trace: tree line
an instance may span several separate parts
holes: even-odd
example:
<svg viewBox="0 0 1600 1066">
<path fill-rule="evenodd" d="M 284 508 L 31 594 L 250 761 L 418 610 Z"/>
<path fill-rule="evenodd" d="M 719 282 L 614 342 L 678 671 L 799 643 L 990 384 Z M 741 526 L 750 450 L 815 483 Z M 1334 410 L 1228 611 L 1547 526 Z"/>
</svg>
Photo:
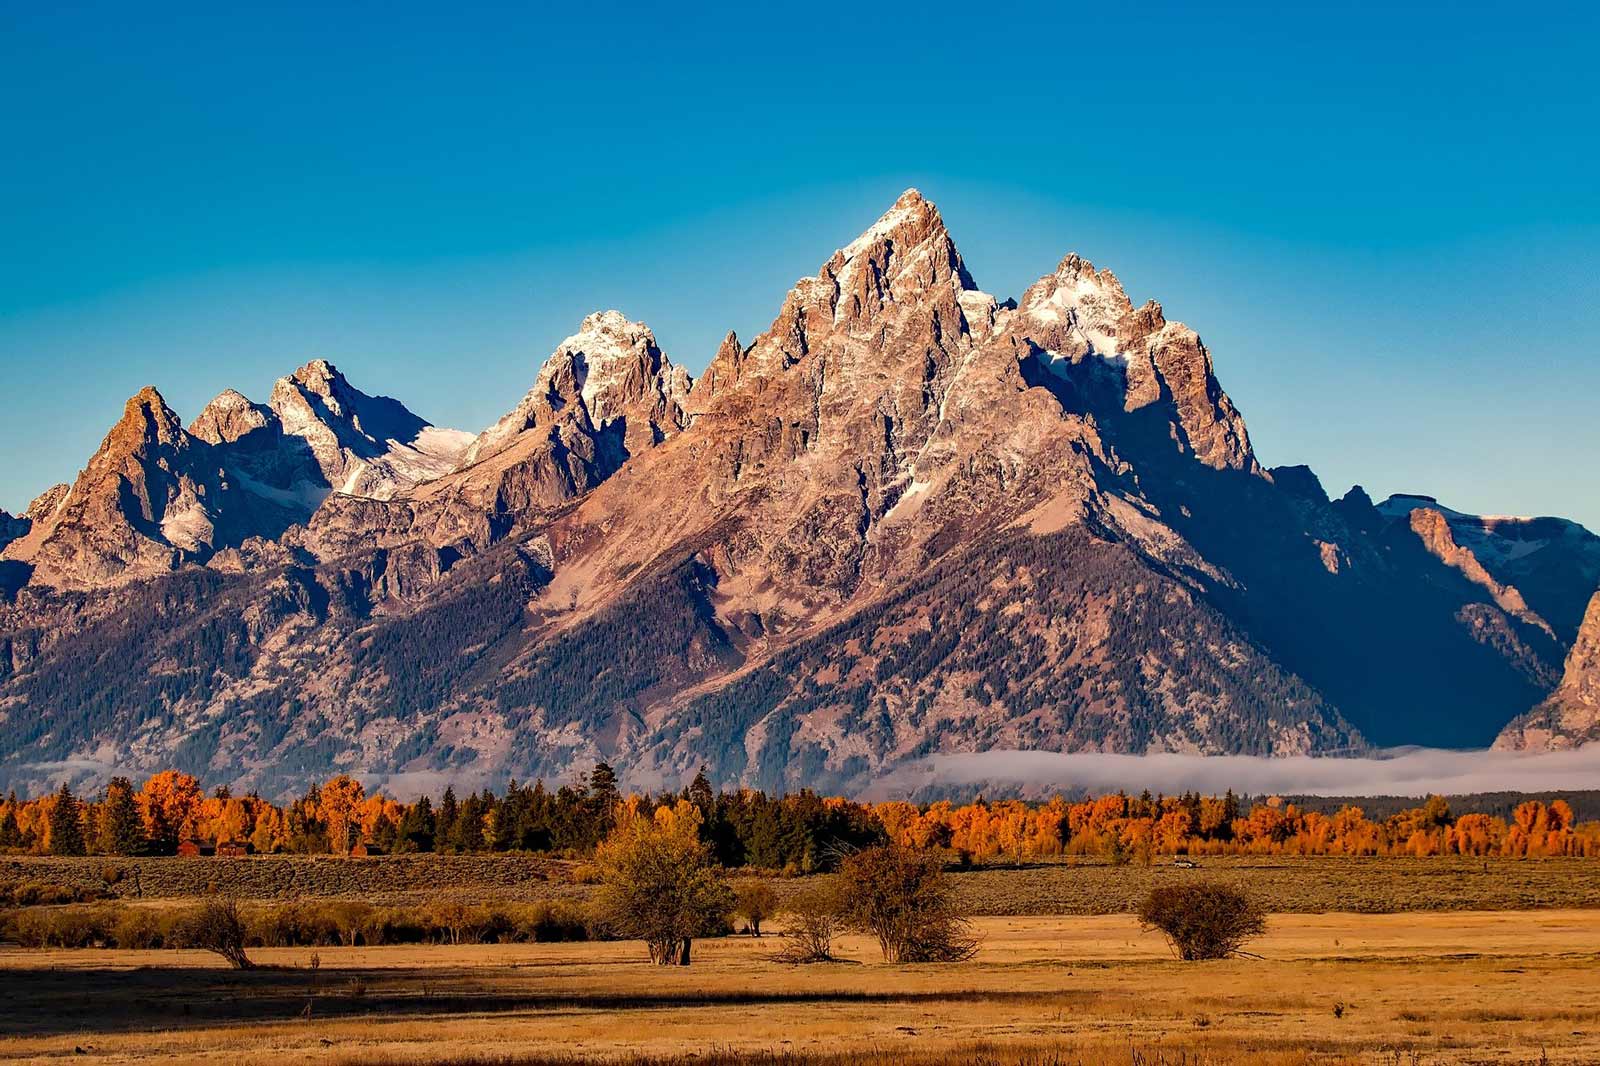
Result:
<svg viewBox="0 0 1600 1066">
<path fill-rule="evenodd" d="M 715 791 L 703 771 L 681 792 L 623 797 L 613 768 L 601 762 L 579 782 L 548 790 L 542 781 L 459 795 L 452 789 L 407 803 L 368 790 L 350 775 L 338 775 L 285 804 L 221 787 L 207 793 L 195 777 L 178 771 L 159 771 L 136 786 L 128 777 L 114 777 L 96 797 L 80 798 L 66 785 L 44 796 L 0 800 L 0 852 L 62 855 L 168 855 L 200 849 L 299 854 L 530 852 L 589 858 L 614 829 L 622 806 L 648 815 L 687 802 L 697 813 L 696 834 L 717 866 L 805 873 L 834 870 L 848 854 L 880 844 L 953 854 L 958 860 L 984 863 L 1034 861 L 1076 856 L 1115 862 L 1151 861 L 1155 856 L 1284 855 L 1540 857 L 1600 855 L 1600 822 L 1578 822 L 1565 800 L 1522 802 L 1505 818 L 1478 813 L 1455 815 L 1441 796 L 1377 819 L 1350 805 L 1326 814 L 1272 798 L 1244 807 L 1231 791 L 1221 796 L 1111 794 L 1088 800 L 934 802 L 861 802 L 802 791 L 773 797 L 757 790 Z"/>
</svg>

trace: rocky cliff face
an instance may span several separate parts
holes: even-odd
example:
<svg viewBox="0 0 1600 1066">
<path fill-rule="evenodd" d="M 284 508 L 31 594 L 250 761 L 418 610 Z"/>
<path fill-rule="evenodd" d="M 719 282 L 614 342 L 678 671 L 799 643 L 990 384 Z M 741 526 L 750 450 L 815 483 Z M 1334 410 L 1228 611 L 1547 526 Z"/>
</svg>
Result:
<svg viewBox="0 0 1600 1066">
<path fill-rule="evenodd" d="M 1441 520 L 1466 565 L 1488 576 L 1473 579 L 1487 590 L 1492 582 L 1513 590 L 1529 610 L 1548 623 L 1560 643 L 1570 646 L 1587 609 L 1590 589 L 1600 584 L 1600 538 L 1574 521 L 1551 517 L 1478 516 L 1455 511 L 1429 496 L 1395 495 L 1375 506 L 1386 522 L 1398 519 L 1410 523 L 1412 513 L 1423 509 L 1441 517 L 1426 520 L 1437 530 Z"/>
<path fill-rule="evenodd" d="M 1514 750 L 1571 748 L 1600 740 L 1600 591 L 1592 596 L 1566 661 L 1560 684 L 1546 700 L 1529 712 L 1512 721 L 1496 740 L 1495 748 Z"/>
<path fill-rule="evenodd" d="M 29 764 L 109 751 L 121 766 L 182 765 L 272 789 L 341 765 L 381 772 L 546 775 L 604 756 L 644 783 L 671 782 L 706 761 L 722 781 L 850 788 L 904 759 L 988 747 L 1272 754 L 1355 751 L 1371 743 L 1488 744 L 1513 709 L 1543 698 L 1576 631 L 1563 592 L 1588 563 L 1586 534 L 1372 501 L 1358 489 L 1334 502 L 1307 468 L 1263 469 L 1201 338 L 1150 302 L 1135 306 L 1113 274 L 1071 255 L 1012 302 L 979 290 L 933 203 L 911 191 L 785 295 L 771 325 L 747 345 L 730 332 L 697 382 L 665 356 L 650 329 L 615 312 L 595 313 L 543 363 L 523 400 L 476 439 L 434 430 L 395 403 L 359 394 L 328 363 L 314 362 L 280 382 L 264 406 L 225 392 L 187 430 L 147 402 L 72 489 L 30 508 L 31 530 L 5 550 L 34 574 L 0 610 L 0 719 L 12 740 L 0 776 L 25 777 Z"/>
<path fill-rule="evenodd" d="M 222 393 L 185 429 L 154 387 L 145 389 L 129 400 L 122 417 L 72 486 L 55 486 L 29 505 L 25 528 L 3 548 L 3 560 L 25 568 L 33 585 L 90 591 L 152 576 L 257 542 L 275 540 L 308 520 L 332 492 L 385 498 L 453 468 L 472 440 L 471 435 L 432 427 L 393 400 L 371 397 L 353 388 L 330 364 L 316 360 L 276 384 L 271 403 L 259 406 L 232 389 Z"/>
<path fill-rule="evenodd" d="M 6 557 L 30 564 L 34 581 L 59 587 L 84 588 L 114 584 L 172 569 L 186 558 L 200 557 L 213 542 L 222 493 L 203 454 L 156 390 L 148 387 L 129 400 L 123 414 L 67 494 L 54 503 L 43 501 L 34 505 L 49 513 L 35 520 L 31 534 L 6 548 Z"/>
</svg>

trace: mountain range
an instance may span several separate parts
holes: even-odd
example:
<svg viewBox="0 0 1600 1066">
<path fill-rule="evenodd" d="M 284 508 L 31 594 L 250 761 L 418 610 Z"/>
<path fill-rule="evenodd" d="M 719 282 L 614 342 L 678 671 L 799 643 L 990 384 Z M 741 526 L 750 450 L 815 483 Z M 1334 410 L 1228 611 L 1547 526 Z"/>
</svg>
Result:
<svg viewBox="0 0 1600 1066">
<path fill-rule="evenodd" d="M 224 391 L 186 428 L 153 387 L 138 392 L 74 482 L 47 490 L 17 518 L 0 513 L 0 779 L 23 785 L 57 776 L 176 766 L 243 787 L 284 790 L 336 771 L 487 778 L 559 776 L 604 757 L 637 783 L 676 782 L 704 763 L 716 782 L 847 790 L 928 753 L 992 749 L 1336 755 L 1398 745 L 1564 747 L 1600 736 L 1600 539 L 1570 520 L 1468 516 L 1425 496 L 1329 495 L 1309 468 L 1264 466 L 1201 338 L 1151 301 L 1135 307 L 1114 275 L 1072 254 L 1014 300 L 979 290 L 934 205 L 913 190 L 784 296 L 771 326 L 747 345 L 730 332 L 697 380 L 666 356 L 649 328 L 613 310 L 590 315 L 535 373 L 530 392 L 478 436 L 433 426 L 397 401 L 363 393 L 321 359 L 278 381 L 265 405 Z"/>
</svg>

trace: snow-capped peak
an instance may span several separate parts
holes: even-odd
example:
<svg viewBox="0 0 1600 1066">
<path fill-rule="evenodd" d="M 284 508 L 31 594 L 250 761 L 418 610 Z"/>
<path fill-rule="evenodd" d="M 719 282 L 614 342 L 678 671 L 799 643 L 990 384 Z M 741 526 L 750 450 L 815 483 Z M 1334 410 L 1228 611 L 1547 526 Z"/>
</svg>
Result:
<svg viewBox="0 0 1600 1066">
<path fill-rule="evenodd" d="M 1020 312 L 1042 327 L 1074 334 L 1088 348 L 1098 355 L 1111 356 L 1118 354 L 1117 328 L 1121 318 L 1133 308 L 1117 277 L 1108 270 L 1097 271 L 1092 264 L 1073 253 L 1064 259 L 1053 274 L 1042 279 L 1025 292 L 1020 305 Z M 1063 342 L 1062 348 L 1074 346 Z"/>
</svg>

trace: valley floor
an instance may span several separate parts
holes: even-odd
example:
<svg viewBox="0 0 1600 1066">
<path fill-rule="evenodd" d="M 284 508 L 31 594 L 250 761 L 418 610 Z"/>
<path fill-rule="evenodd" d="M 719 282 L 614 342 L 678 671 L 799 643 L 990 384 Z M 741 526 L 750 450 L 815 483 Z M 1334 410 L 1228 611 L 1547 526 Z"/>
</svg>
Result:
<svg viewBox="0 0 1600 1066">
<path fill-rule="evenodd" d="M 1126 915 L 982 918 L 976 923 L 984 943 L 976 960 L 956 965 L 887 966 L 863 937 L 847 938 L 841 962 L 794 969 L 771 961 L 775 937 L 697 941 L 693 967 L 681 970 L 650 967 L 638 943 L 603 943 L 257 950 L 262 969 L 241 973 L 215 969 L 214 957 L 190 952 L 0 950 L 0 1061 L 323 1064 L 436 1064 L 667 1060 L 715 1065 L 766 1052 L 798 1066 L 894 1063 L 1025 1063 L 1034 1066 L 1219 1066 L 1223 1064 L 1382 1063 L 1391 1066 L 1600 1062 L 1600 911 L 1542 910 L 1390 914 L 1277 914 L 1253 949 L 1261 958 L 1184 965 Z"/>
</svg>

